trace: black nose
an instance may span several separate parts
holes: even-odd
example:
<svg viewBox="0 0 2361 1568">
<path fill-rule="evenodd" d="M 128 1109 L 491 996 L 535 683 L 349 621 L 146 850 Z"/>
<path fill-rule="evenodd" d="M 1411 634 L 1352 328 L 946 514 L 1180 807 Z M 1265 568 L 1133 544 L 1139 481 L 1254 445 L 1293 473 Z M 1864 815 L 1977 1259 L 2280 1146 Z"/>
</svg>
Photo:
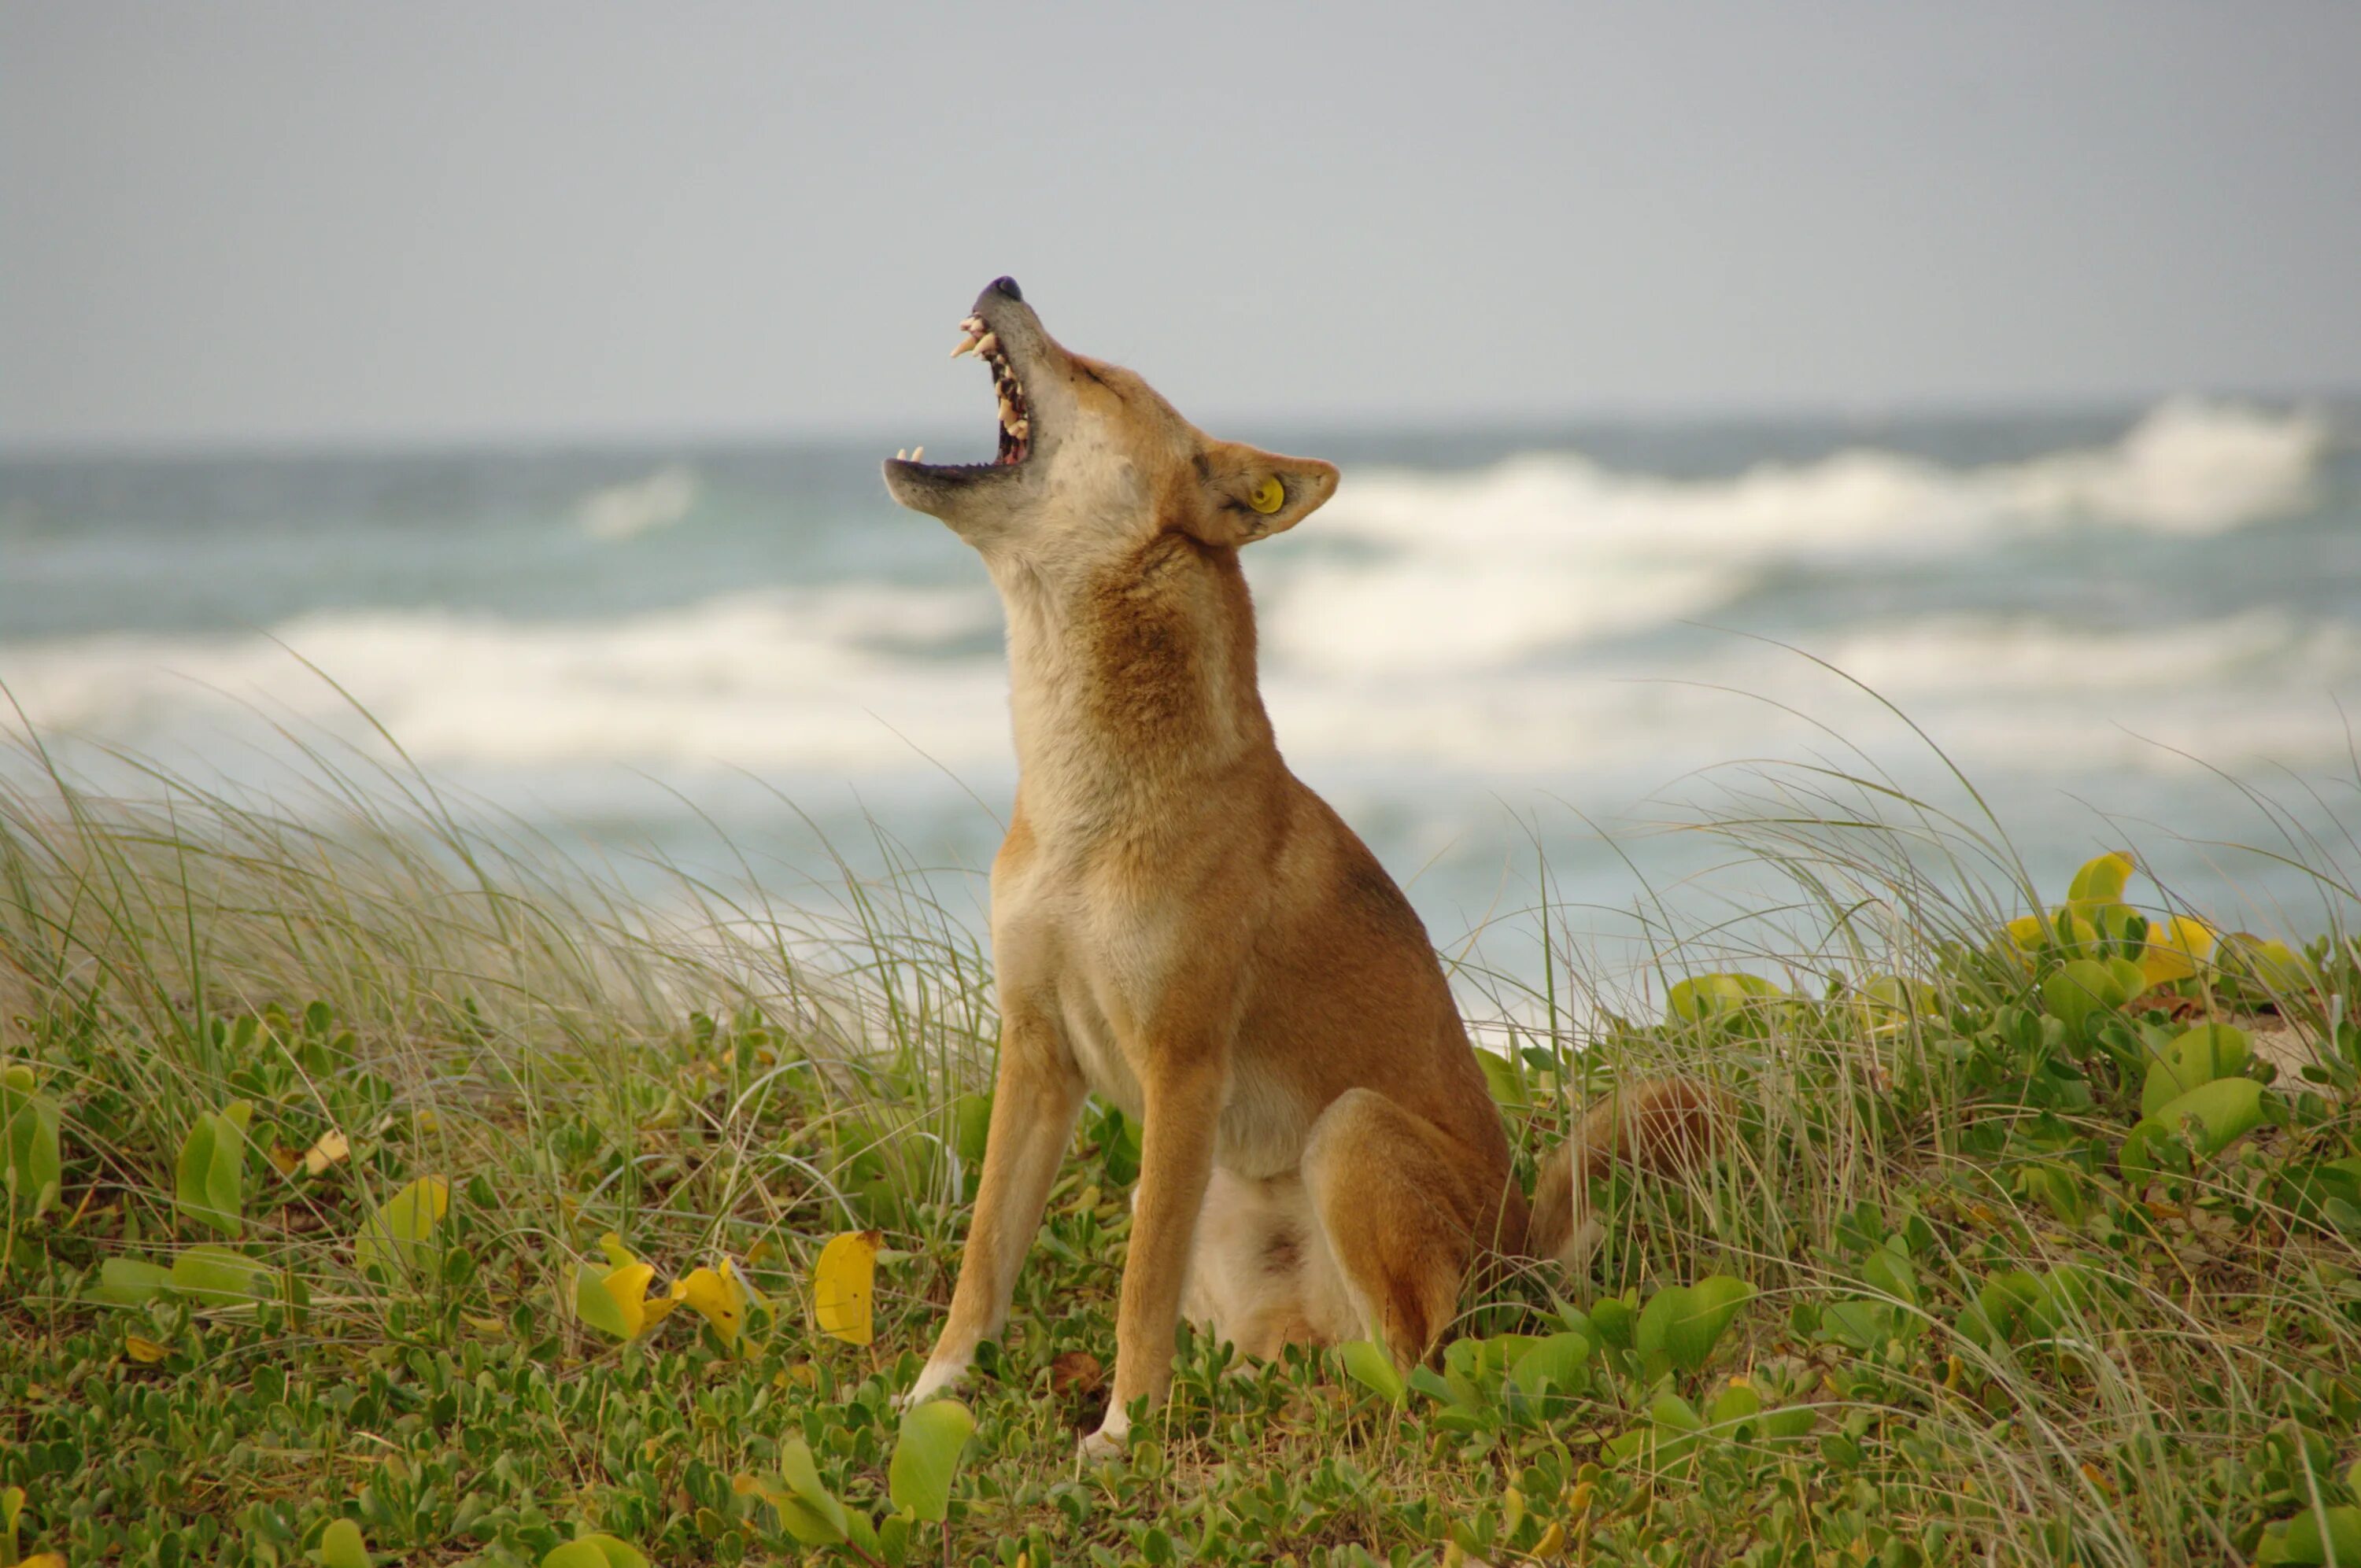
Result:
<svg viewBox="0 0 2361 1568">
<path fill-rule="evenodd" d="M 1013 277 L 1003 276 L 994 280 L 987 288 L 986 292 L 999 294 L 1014 302 L 1022 302 L 1023 297 L 1018 285 Z"/>
</svg>

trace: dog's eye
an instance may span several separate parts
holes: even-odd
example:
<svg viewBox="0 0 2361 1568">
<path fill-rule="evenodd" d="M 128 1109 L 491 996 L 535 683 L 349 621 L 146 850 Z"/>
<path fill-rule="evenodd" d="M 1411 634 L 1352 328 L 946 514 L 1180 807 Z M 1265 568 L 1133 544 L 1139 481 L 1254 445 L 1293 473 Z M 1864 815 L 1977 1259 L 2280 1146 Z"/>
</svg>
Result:
<svg viewBox="0 0 2361 1568">
<path fill-rule="evenodd" d="M 1258 513 L 1268 514 L 1279 510 L 1285 499 L 1285 492 L 1281 482 L 1274 477 L 1267 477 L 1248 494 L 1248 504 Z"/>
</svg>

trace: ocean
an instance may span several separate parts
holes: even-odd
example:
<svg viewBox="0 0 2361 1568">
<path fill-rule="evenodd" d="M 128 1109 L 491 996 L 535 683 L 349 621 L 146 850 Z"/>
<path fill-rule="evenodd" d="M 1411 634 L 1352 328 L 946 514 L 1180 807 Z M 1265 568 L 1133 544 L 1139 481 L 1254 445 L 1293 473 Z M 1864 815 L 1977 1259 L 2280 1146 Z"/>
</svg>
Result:
<svg viewBox="0 0 2361 1568">
<path fill-rule="evenodd" d="M 1534 971 L 1543 894 L 1576 927 L 1670 896 L 1743 902 L 1745 886 L 1705 889 L 1719 854 L 1668 826 L 1763 803 L 1773 781 L 1874 771 L 1974 820 L 1985 806 L 2046 888 L 2099 850 L 2129 844 L 2172 894 L 2228 926 L 2316 932 L 2327 905 L 2320 883 L 2278 859 L 2312 834 L 2332 857 L 2361 814 L 2349 712 L 2361 681 L 2361 420 L 2336 406 L 2187 398 L 2092 413 L 1848 421 L 1675 422 L 1440 431 L 1221 430 L 1343 466 L 1339 496 L 1301 528 L 1246 553 L 1261 620 L 1265 694 L 1289 763 L 1339 807 L 1409 890 L 1438 943 L 1513 974 Z M 561 843 L 658 897 L 671 869 L 756 884 L 783 900 L 891 860 L 928 870 L 945 905 L 973 926 L 1013 783 L 999 608 L 978 561 L 939 525 L 887 501 L 876 468 L 892 442 L 393 454 L 16 456 L 0 461 L 0 685 L 58 759 L 106 789 L 152 788 L 124 756 L 297 799 L 296 743 L 354 762 L 403 755 L 466 811 Z M 0 767 L 21 784 L 30 759 L 15 749 Z"/>
</svg>

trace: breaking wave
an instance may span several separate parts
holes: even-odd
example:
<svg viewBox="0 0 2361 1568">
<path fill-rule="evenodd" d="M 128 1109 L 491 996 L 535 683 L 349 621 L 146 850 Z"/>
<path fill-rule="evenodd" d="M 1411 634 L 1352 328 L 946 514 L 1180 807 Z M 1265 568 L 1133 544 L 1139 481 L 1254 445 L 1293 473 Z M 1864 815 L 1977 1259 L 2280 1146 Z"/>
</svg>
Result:
<svg viewBox="0 0 2361 1568">
<path fill-rule="evenodd" d="M 2159 404 L 2114 444 L 1975 467 L 1949 467 L 1887 451 L 1850 449 L 1805 465 L 1763 464 L 1732 477 L 1690 481 L 1610 470 L 1576 453 L 1527 454 L 1470 474 L 1383 471 L 1352 477 L 1306 532 L 1367 546 L 1359 559 L 1302 560 L 1267 614 L 1267 638 L 1280 653 L 1308 664 L 1336 669 L 1481 668 L 1552 647 L 1590 641 L 1710 611 L 1741 597 L 1773 565 L 1957 555 L 2079 526 L 2204 536 L 2295 513 L 2313 505 L 2333 433 L 2320 417 L 2181 398 Z"/>
<path fill-rule="evenodd" d="M 1263 624 L 1266 689 L 1290 758 L 1312 769 L 1435 768 L 1490 776 L 1649 777 L 1810 740 L 1774 704 L 1825 675 L 1756 644 L 1675 626 L 1722 612 L 1749 624 L 1818 627 L 1791 637 L 1924 719 L 1965 762 L 2034 773 L 2172 767 L 2174 745 L 2217 762 L 2342 762 L 2345 740 L 2327 698 L 2361 682 L 2361 634 L 2346 620 L 2222 606 L 2146 634 L 2049 615 L 2020 613 L 2021 592 L 1954 593 L 1950 567 L 2031 541 L 2028 571 L 2058 554 L 2086 584 L 2119 576 L 2081 532 L 2142 532 L 2173 549 L 2314 506 L 2333 440 L 2319 418 L 2185 400 L 2159 405 L 2114 444 L 1978 467 L 1865 450 L 1695 481 L 1611 470 L 1576 454 L 1526 455 L 1476 471 L 1356 473 L 1318 519 L 1248 556 Z M 670 608 L 533 620 L 433 609 L 312 609 L 259 632 L 188 635 L 126 630 L 0 643 L 0 685 L 35 724 L 149 752 L 222 756 L 225 733 L 270 743 L 258 713 L 377 747 L 375 731 L 314 665 L 423 762 L 573 782 L 594 765 L 874 780 L 948 770 L 966 780 L 1003 779 L 1011 766 L 998 603 L 979 572 L 948 547 L 894 567 L 961 572 L 939 586 L 870 580 L 731 592 Z M 606 538 L 661 526 L 697 501 L 689 470 L 663 470 L 592 499 L 574 521 Z M 1928 561 L 1943 568 L 1918 598 L 1852 605 L 1853 584 L 1894 586 Z M 1846 573 L 1835 604 L 1786 590 L 1821 568 Z"/>
<path fill-rule="evenodd" d="M 44 728 L 104 735 L 141 749 L 218 752 L 224 733 L 285 718 L 373 748 L 373 727 L 306 663 L 327 674 L 421 762 L 513 771 L 614 766 L 872 777 L 942 768 L 967 778 L 998 778 L 1011 762 L 1004 663 L 977 645 L 999 622 L 986 591 L 865 588 L 744 595 L 615 621 L 522 624 L 430 614 L 317 615 L 283 625 L 270 638 L 78 638 L 11 650 L 0 673 L 25 712 Z M 2323 720 L 2330 691 L 2361 683 L 2361 635 L 2257 612 L 2142 634 L 2067 628 L 2038 620 L 1956 616 L 1854 626 L 1803 644 L 1927 723 L 1968 763 L 2037 773 L 2174 766 L 2172 746 L 2224 762 L 2337 763 L 2345 738 Z M 1266 668 L 1265 690 L 1288 755 L 1301 766 L 1433 768 L 1492 775 L 1666 774 L 1817 737 L 1775 706 L 1788 700 L 1825 709 L 1836 685 L 1809 663 L 1734 638 L 1707 636 L 1679 658 L 1603 658 L 1576 672 L 1529 665 L 1497 669 L 1474 681 L 1453 669 L 1339 671 L 1281 660 Z"/>
</svg>

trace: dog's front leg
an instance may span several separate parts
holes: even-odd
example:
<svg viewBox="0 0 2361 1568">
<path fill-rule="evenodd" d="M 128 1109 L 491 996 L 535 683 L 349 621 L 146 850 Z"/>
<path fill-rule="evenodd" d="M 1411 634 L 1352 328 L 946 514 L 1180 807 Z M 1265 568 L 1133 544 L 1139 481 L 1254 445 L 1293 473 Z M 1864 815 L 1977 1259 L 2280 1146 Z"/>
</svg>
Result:
<svg viewBox="0 0 2361 1568">
<path fill-rule="evenodd" d="M 942 1332 L 905 1402 L 923 1401 L 964 1377 L 978 1344 L 999 1334 L 1005 1323 L 1018 1269 L 1040 1223 L 1045 1203 L 1084 1096 L 1083 1081 L 1049 1019 L 1030 1004 L 1011 1006 L 1004 997 L 1004 1024 L 994 1092 L 979 1192 L 950 1307 Z"/>
<path fill-rule="evenodd" d="M 1208 1183 L 1224 1094 L 1224 1053 L 1192 1042 L 1186 1047 L 1152 1047 L 1143 1074 L 1144 1116 L 1141 1168 L 1129 1250 L 1123 1276 L 1117 1321 L 1117 1354 L 1111 1401 L 1101 1426 L 1082 1445 L 1086 1457 L 1103 1457 L 1121 1451 L 1129 1431 L 1128 1405 L 1142 1397 L 1159 1403 L 1169 1387 L 1180 1306 L 1193 1247 L 1195 1227 Z"/>
</svg>

